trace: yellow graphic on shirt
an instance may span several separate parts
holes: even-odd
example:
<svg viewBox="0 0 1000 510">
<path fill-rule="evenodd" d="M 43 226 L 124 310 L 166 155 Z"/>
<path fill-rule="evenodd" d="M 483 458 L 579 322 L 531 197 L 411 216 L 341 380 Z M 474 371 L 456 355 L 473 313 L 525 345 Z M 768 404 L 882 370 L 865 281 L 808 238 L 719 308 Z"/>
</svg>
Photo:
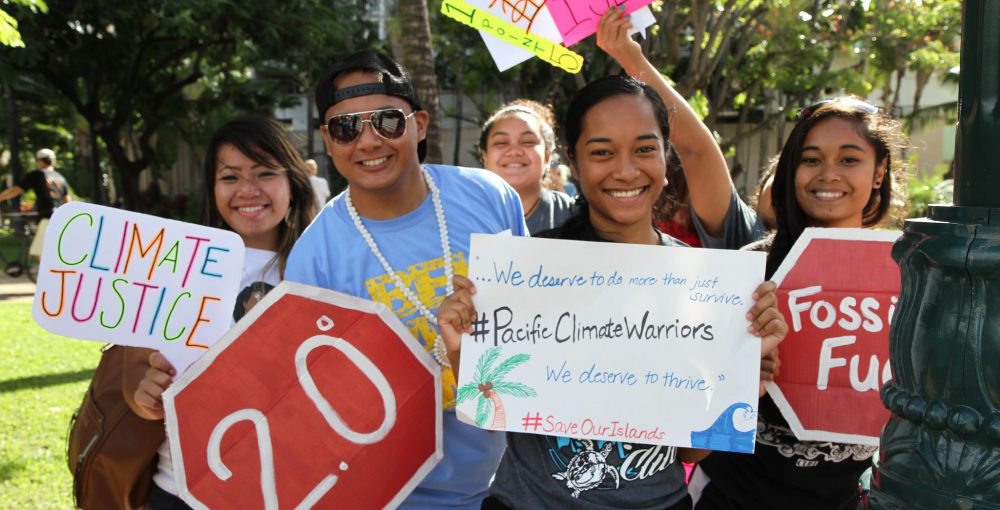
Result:
<svg viewBox="0 0 1000 510">
<path fill-rule="evenodd" d="M 391 275 L 387 273 L 364 281 L 372 300 L 387 305 L 397 316 L 404 325 L 433 357 L 433 347 L 439 333 L 431 322 L 419 312 L 418 308 L 411 303 L 397 286 Z M 432 260 L 416 263 L 396 272 L 402 281 L 417 297 L 424 306 L 434 313 L 445 297 L 447 281 L 444 268 L 443 256 Z M 456 381 L 452 370 L 441 366 L 442 396 L 443 408 L 450 409 L 455 408 Z M 452 253 L 452 263 L 455 274 L 466 276 L 468 271 L 464 253 Z"/>
</svg>

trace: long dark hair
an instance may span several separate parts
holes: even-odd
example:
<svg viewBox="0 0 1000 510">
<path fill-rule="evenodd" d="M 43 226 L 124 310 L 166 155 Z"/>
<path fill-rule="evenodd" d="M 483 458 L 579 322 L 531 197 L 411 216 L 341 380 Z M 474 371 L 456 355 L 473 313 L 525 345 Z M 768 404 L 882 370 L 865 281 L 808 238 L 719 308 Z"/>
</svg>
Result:
<svg viewBox="0 0 1000 510">
<path fill-rule="evenodd" d="M 221 145 L 230 144 L 255 162 L 269 168 L 284 168 L 288 177 L 290 189 L 289 212 L 280 227 L 277 261 L 282 278 L 286 262 L 294 243 L 312 220 L 316 212 L 316 199 L 302 158 L 294 146 L 283 126 L 270 119 L 257 116 L 248 116 L 232 119 L 217 130 L 210 139 L 203 167 L 203 198 L 202 223 L 208 226 L 232 230 L 223 220 L 219 213 L 214 191 L 216 180 L 217 154 Z"/>
<path fill-rule="evenodd" d="M 554 133 L 555 121 L 555 116 L 550 106 L 529 99 L 516 99 L 503 105 L 493 112 L 484 124 L 481 130 L 478 147 L 481 160 L 487 151 L 489 136 L 497 121 L 515 113 L 523 113 L 534 117 L 539 120 L 542 141 L 545 146 L 545 150 L 555 155 L 558 150 Z"/>
<path fill-rule="evenodd" d="M 662 191 L 660 196 L 654 206 L 654 221 L 660 220 L 667 222 L 671 222 L 679 211 L 690 209 L 690 200 L 688 187 L 680 158 L 673 146 L 668 143 L 667 147 L 666 170 L 667 184 Z M 684 227 L 690 227 L 690 218 Z"/>
<path fill-rule="evenodd" d="M 667 152 L 670 131 L 668 109 L 654 88 L 632 77 L 619 75 L 614 75 L 596 79 L 579 90 L 570 101 L 564 120 L 565 148 L 571 163 L 581 172 L 577 164 L 576 144 L 582 132 L 584 119 L 589 110 L 601 102 L 614 97 L 631 95 L 645 98 L 652 107 Z M 577 212 L 564 225 L 567 231 L 576 231 L 580 240 L 603 241 L 590 223 L 589 206 L 581 188 L 576 200 Z"/>
<path fill-rule="evenodd" d="M 904 140 L 899 122 L 892 119 L 873 106 L 853 96 L 824 101 L 804 109 L 781 151 L 774 174 L 771 197 L 776 219 L 776 231 L 767 260 L 766 277 L 770 278 L 808 225 L 809 219 L 797 201 L 795 183 L 795 173 L 801 162 L 804 142 L 811 129 L 820 122 L 832 118 L 842 118 L 855 123 L 859 133 L 876 151 L 876 168 L 885 162 L 885 175 L 877 192 L 872 193 L 862 212 L 863 227 L 873 227 L 885 218 L 893 206 L 894 188 L 898 189 L 904 172 L 903 163 L 900 153 Z"/>
</svg>

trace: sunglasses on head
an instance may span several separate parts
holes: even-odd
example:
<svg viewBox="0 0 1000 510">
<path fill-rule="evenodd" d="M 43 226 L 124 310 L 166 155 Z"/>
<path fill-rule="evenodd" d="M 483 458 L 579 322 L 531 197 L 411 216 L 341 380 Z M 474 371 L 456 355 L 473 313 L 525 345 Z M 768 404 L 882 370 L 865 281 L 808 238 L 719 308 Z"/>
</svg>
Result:
<svg viewBox="0 0 1000 510">
<path fill-rule="evenodd" d="M 837 103 L 842 104 L 848 107 L 867 114 L 875 114 L 879 112 L 880 108 L 858 99 L 850 97 L 835 99 L 827 99 L 819 101 L 802 109 L 798 116 L 799 120 L 805 119 L 809 117 L 821 107 L 828 104 Z"/>
<path fill-rule="evenodd" d="M 407 115 L 400 109 L 394 108 L 376 110 L 337 115 L 330 118 L 326 125 L 331 138 L 338 144 L 348 144 L 353 142 L 360 136 L 366 122 L 370 123 L 375 133 L 382 138 L 389 140 L 399 138 L 405 133 L 407 120 L 417 112 L 415 111 Z M 362 117 L 367 114 L 371 115 L 366 119 Z"/>
</svg>

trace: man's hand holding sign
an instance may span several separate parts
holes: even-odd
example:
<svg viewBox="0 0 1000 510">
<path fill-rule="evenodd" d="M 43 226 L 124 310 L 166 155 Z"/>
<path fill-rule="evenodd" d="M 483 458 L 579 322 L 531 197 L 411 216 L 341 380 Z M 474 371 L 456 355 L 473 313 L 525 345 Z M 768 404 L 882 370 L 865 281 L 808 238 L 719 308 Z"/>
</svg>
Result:
<svg viewBox="0 0 1000 510">
<path fill-rule="evenodd" d="M 455 292 L 439 307 L 439 322 L 454 367 L 459 367 L 458 411 L 460 418 L 484 428 L 582 438 L 752 452 L 762 353 L 771 354 L 788 330 L 776 306 L 773 282 L 762 283 L 763 253 L 704 250 L 696 253 L 683 248 L 497 237 L 474 235 L 469 278 L 456 277 Z"/>
</svg>

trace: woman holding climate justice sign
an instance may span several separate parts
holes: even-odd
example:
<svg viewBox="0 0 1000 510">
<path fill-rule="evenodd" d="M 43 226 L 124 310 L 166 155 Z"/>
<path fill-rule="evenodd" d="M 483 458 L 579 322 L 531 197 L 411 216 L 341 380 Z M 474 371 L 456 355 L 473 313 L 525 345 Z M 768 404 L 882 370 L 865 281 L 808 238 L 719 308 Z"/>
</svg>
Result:
<svg viewBox="0 0 1000 510">
<path fill-rule="evenodd" d="M 769 248 L 766 273 L 769 278 L 777 269 L 806 227 L 873 227 L 886 218 L 893 204 L 893 188 L 899 189 L 903 169 L 899 151 L 903 141 L 900 126 L 873 106 L 852 96 L 818 103 L 802 110 L 797 123 L 781 151 L 773 181 L 771 200 L 777 223 L 776 235 L 762 244 Z M 755 454 L 749 455 L 716 452 L 701 463 L 692 478 L 690 489 L 698 510 L 733 509 L 779 509 L 798 508 L 844 510 L 857 508 L 859 496 L 858 479 L 869 466 L 877 447 L 797 440 L 771 399 L 766 397 L 761 400 Z"/>
<path fill-rule="evenodd" d="M 242 317 L 261 297 L 281 280 L 291 247 L 311 221 L 316 211 L 315 196 L 302 159 L 280 124 L 262 117 L 246 117 L 232 120 L 220 128 L 210 140 L 204 165 L 203 223 L 213 227 L 229 229 L 239 234 L 246 246 L 246 251 L 241 288 L 233 314 L 234 321 Z M 169 386 L 176 371 L 158 351 L 128 347 L 123 388 L 126 400 L 139 417 L 160 421 L 164 416 L 161 395 Z M 177 495 L 168 445 L 164 443 L 159 450 L 159 461 L 146 509 L 153 510 L 189 508 Z"/>
<path fill-rule="evenodd" d="M 634 78 L 615 76 L 598 79 L 581 89 L 571 101 L 565 123 L 567 151 L 581 183 L 580 210 L 562 226 L 542 234 L 547 237 L 592 241 L 677 246 L 684 245 L 653 227 L 653 206 L 666 184 L 665 167 L 671 127 L 662 95 L 676 105 L 675 129 L 691 130 L 692 145 L 707 153 L 719 151 L 711 134 L 642 55 L 638 45 L 627 36 L 628 20 L 618 12 L 605 14 L 598 28 L 598 44 L 610 53 L 626 56 L 621 60 L 635 76 L 651 80 L 653 87 Z M 691 509 L 680 460 L 695 461 L 706 456 L 707 450 L 665 448 L 660 446 L 607 441 L 598 453 L 591 442 L 568 438 L 508 432 L 506 450 L 483 508 Z M 455 276 L 455 290 L 438 309 L 439 322 L 453 368 L 458 366 L 462 332 L 470 332 L 475 312 L 471 297 L 476 291 L 470 279 Z M 747 314 L 750 332 L 762 338 L 762 352 L 771 352 L 789 329 L 777 309 L 773 282 L 764 282 L 754 291 L 755 304 Z M 587 450 L 602 457 L 601 469 L 615 472 L 598 484 L 574 485 L 566 478 L 575 475 L 567 467 L 575 453 Z"/>
</svg>

